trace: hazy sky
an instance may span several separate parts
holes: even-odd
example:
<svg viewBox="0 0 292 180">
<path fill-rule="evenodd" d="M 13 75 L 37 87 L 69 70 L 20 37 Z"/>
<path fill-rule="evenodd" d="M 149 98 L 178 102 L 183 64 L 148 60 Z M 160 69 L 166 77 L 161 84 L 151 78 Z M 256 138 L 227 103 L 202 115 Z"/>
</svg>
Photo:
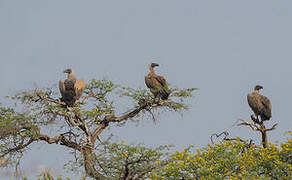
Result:
<svg viewBox="0 0 292 180">
<path fill-rule="evenodd" d="M 284 141 L 284 133 L 292 127 L 291 115 L 292 65 L 292 1 L 258 0 L 243 1 L 227 0 L 216 1 L 196 0 L 135 0 L 111 1 L 89 0 L 85 1 L 67 0 L 34 1 L 30 0 L 22 1 L 0 0 L 0 79 L 1 83 L 0 100 L 4 106 L 8 103 L 4 96 L 34 87 L 52 87 L 65 76 L 62 72 L 65 68 L 72 67 L 76 71 L 76 76 L 84 78 L 88 81 L 93 78 L 101 79 L 105 77 L 119 83 L 132 87 L 144 87 L 144 76 L 149 72 L 147 67 L 150 62 L 157 62 L 161 65 L 156 72 L 166 77 L 171 85 L 184 88 L 191 87 L 200 88 L 189 102 L 192 108 L 182 116 L 171 113 L 165 113 L 159 116 L 159 122 L 156 126 L 150 121 L 146 121 L 137 127 L 129 122 L 125 127 L 112 129 L 116 140 L 124 139 L 128 142 L 143 142 L 148 145 L 167 144 L 175 144 L 179 150 L 190 144 L 200 147 L 210 142 L 209 138 L 212 133 L 219 132 L 231 127 L 238 118 L 248 119 L 252 113 L 247 104 L 246 96 L 257 83 L 264 87 L 263 94 L 271 98 L 273 118 L 267 125 L 279 122 L 278 128 L 269 134 L 270 141 Z M 33 150 L 26 154 L 23 163 L 23 169 L 35 171 L 39 166 L 51 167 L 58 173 L 67 174 L 61 169 L 64 162 L 72 157 L 65 149 L 52 145 L 33 145 Z M 229 130 L 233 136 L 237 135 L 245 139 L 260 137 L 247 128 L 234 127 Z M 100 139 L 106 139 L 105 135 Z"/>
</svg>

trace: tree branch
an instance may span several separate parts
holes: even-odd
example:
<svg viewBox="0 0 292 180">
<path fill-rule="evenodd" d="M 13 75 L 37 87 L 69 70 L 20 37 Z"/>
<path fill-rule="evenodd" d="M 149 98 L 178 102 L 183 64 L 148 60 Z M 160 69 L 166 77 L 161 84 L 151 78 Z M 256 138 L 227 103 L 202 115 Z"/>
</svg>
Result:
<svg viewBox="0 0 292 180">
<path fill-rule="evenodd" d="M 59 105 L 65 106 L 67 105 L 63 102 L 52 98 L 42 96 L 42 95 L 37 92 L 35 92 L 39 99 L 35 101 L 42 100 L 52 102 Z"/>
<path fill-rule="evenodd" d="M 252 119 L 253 123 L 249 123 L 243 120 L 244 119 L 238 119 L 242 122 L 236 125 L 241 126 L 248 126 L 254 131 L 259 131 L 261 134 L 262 140 L 262 144 L 265 149 L 267 146 L 268 141 L 267 138 L 267 132 L 270 131 L 274 130 L 278 124 L 277 123 L 272 126 L 272 127 L 267 129 L 265 126 L 264 121 L 260 121 L 252 116 L 251 117 L 251 121 Z"/>
<path fill-rule="evenodd" d="M 155 103 L 144 102 L 144 103 L 139 105 L 141 106 L 128 113 L 119 117 L 115 117 L 114 113 L 106 117 L 105 118 L 101 123 L 95 130 L 92 134 L 92 141 L 95 142 L 95 141 L 102 131 L 107 127 L 110 122 L 121 122 L 130 118 L 132 118 L 136 116 L 139 112 L 148 107 L 149 107 Z"/>
<path fill-rule="evenodd" d="M 62 134 L 58 135 L 53 138 L 49 137 L 48 135 L 40 134 L 39 134 L 35 140 L 41 140 L 47 142 L 49 144 L 54 144 L 52 143 L 58 144 L 60 141 L 60 145 L 62 145 L 68 147 L 72 149 L 77 150 L 80 152 L 84 149 L 84 147 L 76 143 L 71 141 L 66 138 L 65 138 L 64 134 Z"/>
<path fill-rule="evenodd" d="M 260 129 L 257 125 L 256 127 L 256 124 L 252 123 L 249 123 L 245 121 L 242 119 L 237 119 L 241 121 L 242 122 L 236 125 L 239 126 L 248 126 L 254 131 L 260 131 Z"/>
<path fill-rule="evenodd" d="M 3 157 L 10 153 L 16 152 L 25 148 L 31 144 L 31 143 L 35 141 L 32 137 L 29 141 L 24 144 L 21 144 L 13 148 L 8 149 L 2 152 L 0 157 L 2 158 Z"/>
<path fill-rule="evenodd" d="M 47 135 L 41 134 L 39 128 L 40 127 L 25 126 L 21 126 L 18 128 L 17 129 L 19 133 L 22 129 L 29 130 L 34 134 L 31 135 L 29 140 L 25 143 L 24 142 L 20 142 L 20 144 L 12 148 L 7 149 L 4 151 L 2 151 L 0 157 L 4 157 L 6 155 L 10 153 L 13 153 L 21 150 L 24 149 L 34 142 L 37 141 L 44 141 L 50 144 L 54 144 L 52 143 L 58 144 L 60 141 L 60 145 L 62 145 L 81 152 L 84 148 L 84 147 L 78 144 L 67 139 L 65 136 L 66 133 L 58 135 L 52 138 Z M 24 140 L 25 139 L 21 140 L 24 141 Z"/>
<path fill-rule="evenodd" d="M 271 131 L 275 129 L 276 129 L 276 128 L 278 124 L 277 122 L 276 124 L 275 124 L 270 128 L 266 129 L 266 131 Z"/>
</svg>

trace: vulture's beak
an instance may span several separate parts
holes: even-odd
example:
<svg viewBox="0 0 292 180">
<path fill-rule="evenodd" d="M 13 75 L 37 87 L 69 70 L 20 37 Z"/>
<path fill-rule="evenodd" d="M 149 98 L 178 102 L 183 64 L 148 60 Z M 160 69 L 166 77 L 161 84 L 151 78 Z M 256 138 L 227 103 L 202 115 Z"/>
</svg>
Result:
<svg viewBox="0 0 292 180">
<path fill-rule="evenodd" d="M 71 70 L 67 69 L 62 72 L 64 73 L 70 73 L 70 71 Z"/>
<path fill-rule="evenodd" d="M 153 63 L 152 66 L 155 67 L 160 65 L 156 63 Z"/>
</svg>

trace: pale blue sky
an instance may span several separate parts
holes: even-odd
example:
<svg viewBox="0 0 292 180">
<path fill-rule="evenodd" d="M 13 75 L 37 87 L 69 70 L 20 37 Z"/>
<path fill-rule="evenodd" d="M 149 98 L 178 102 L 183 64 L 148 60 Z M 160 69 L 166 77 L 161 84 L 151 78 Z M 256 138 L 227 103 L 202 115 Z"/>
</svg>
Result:
<svg viewBox="0 0 292 180">
<path fill-rule="evenodd" d="M 145 121 L 138 127 L 130 123 L 123 127 L 111 129 L 117 140 L 124 139 L 128 142 L 143 142 L 148 145 L 167 144 L 175 144 L 179 150 L 188 145 L 203 146 L 210 142 L 209 137 L 212 133 L 221 131 L 231 126 L 239 118 L 247 119 L 252 112 L 247 105 L 246 96 L 257 83 L 264 86 L 263 94 L 271 98 L 273 109 L 273 117 L 269 125 L 279 121 L 278 129 L 270 133 L 271 141 L 283 141 L 284 132 L 292 128 L 290 117 L 292 94 L 292 72 L 291 68 L 292 52 L 292 1 L 258 0 L 235 1 L 231 0 L 212 1 L 200 0 L 153 0 L 141 1 L 135 0 L 111 1 L 89 0 L 85 1 L 67 0 L 34 1 L 30 0 L 22 1 L 0 0 L 0 80 L 2 85 L 0 91 L 0 100 L 5 105 L 8 101 L 2 97 L 36 86 L 43 87 L 52 86 L 65 77 L 62 71 L 69 66 L 75 69 L 76 75 L 87 80 L 94 78 L 100 79 L 106 77 L 116 82 L 133 87 L 144 87 L 144 76 L 148 71 L 147 67 L 150 62 L 157 62 L 161 65 L 157 70 L 159 74 L 164 75 L 171 84 L 180 87 L 196 87 L 201 89 L 194 93 L 194 98 L 190 101 L 191 109 L 182 116 L 171 113 L 162 114 L 159 118 L 159 122 L 156 126 L 150 121 Z M 34 146 L 33 150 L 26 154 L 23 163 L 23 169 L 35 169 L 40 166 L 52 167 L 58 173 L 64 173 L 62 169 L 63 161 L 72 158 L 65 149 L 45 144 L 41 146 Z M 247 128 L 231 128 L 232 135 L 237 135 L 243 138 L 259 138 Z"/>
</svg>

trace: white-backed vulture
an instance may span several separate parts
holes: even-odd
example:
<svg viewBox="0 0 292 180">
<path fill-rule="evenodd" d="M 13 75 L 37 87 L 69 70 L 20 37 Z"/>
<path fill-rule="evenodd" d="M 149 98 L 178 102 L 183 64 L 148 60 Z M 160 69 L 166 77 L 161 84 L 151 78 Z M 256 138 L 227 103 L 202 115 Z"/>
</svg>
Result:
<svg viewBox="0 0 292 180">
<path fill-rule="evenodd" d="M 159 102 L 160 98 L 163 100 L 167 100 L 170 94 L 170 90 L 168 89 L 168 85 L 164 77 L 156 75 L 154 71 L 154 67 L 159 66 L 157 63 L 151 63 L 149 67 L 150 72 L 149 73 L 146 77 L 145 75 L 145 82 L 147 87 L 148 87 L 155 97 L 156 99 L 157 97 Z"/>
<path fill-rule="evenodd" d="M 75 102 L 80 98 L 86 86 L 86 83 L 84 79 L 77 80 L 72 69 L 67 69 L 63 72 L 68 74 L 67 79 L 59 81 L 59 88 L 61 95 L 62 96 L 60 100 L 66 103 L 67 106 L 70 107 L 74 106 Z"/>
<path fill-rule="evenodd" d="M 261 119 L 261 121 L 269 120 L 271 117 L 271 104 L 270 100 L 266 97 L 260 94 L 259 95 L 259 90 L 262 89 L 263 89 L 263 87 L 259 85 L 256 85 L 253 92 L 247 95 L 247 97 L 248 103 L 250 107 L 254 113 L 256 117 L 257 120 L 259 120 L 258 117 L 259 115 Z"/>
</svg>

